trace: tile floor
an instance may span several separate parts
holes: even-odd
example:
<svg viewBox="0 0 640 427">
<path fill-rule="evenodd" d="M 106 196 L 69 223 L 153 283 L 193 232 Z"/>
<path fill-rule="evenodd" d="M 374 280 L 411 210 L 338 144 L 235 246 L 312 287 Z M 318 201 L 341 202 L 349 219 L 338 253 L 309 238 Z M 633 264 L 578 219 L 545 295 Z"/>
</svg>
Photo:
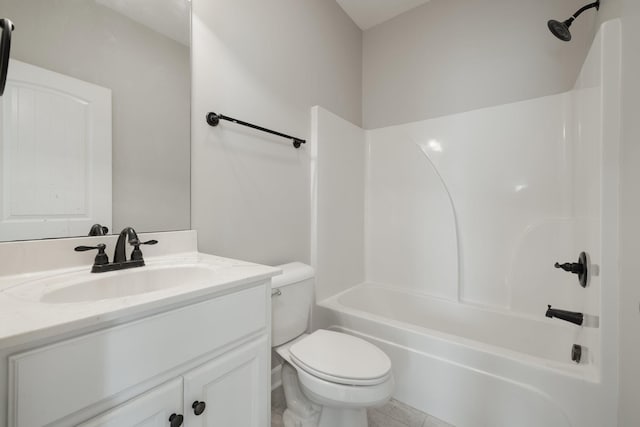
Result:
<svg viewBox="0 0 640 427">
<path fill-rule="evenodd" d="M 368 411 L 369 427 L 455 427 L 432 416 L 422 412 L 392 398 L 392 400 L 381 408 L 373 408 Z M 279 387 L 272 392 L 272 404 L 271 427 L 283 427 L 282 417 L 285 407 L 284 395 L 282 387 Z"/>
</svg>

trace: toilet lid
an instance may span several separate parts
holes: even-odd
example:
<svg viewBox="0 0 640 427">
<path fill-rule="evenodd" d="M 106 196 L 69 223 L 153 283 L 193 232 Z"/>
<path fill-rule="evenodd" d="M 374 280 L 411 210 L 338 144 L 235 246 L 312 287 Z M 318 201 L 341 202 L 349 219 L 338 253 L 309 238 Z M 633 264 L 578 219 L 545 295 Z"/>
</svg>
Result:
<svg viewBox="0 0 640 427">
<path fill-rule="evenodd" d="M 353 385 L 368 385 L 379 384 L 388 378 L 391 367 L 391 363 L 387 355 L 375 346 L 362 339 L 343 333 L 325 330 L 318 330 L 292 345 L 289 350 L 293 362 L 302 369 L 315 376 L 335 383 Z"/>
</svg>

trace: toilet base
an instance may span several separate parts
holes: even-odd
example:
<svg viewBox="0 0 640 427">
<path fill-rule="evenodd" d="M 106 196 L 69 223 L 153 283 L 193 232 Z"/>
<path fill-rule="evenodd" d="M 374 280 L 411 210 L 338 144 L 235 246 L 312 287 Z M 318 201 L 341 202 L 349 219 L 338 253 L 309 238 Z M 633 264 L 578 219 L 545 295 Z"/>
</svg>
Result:
<svg viewBox="0 0 640 427">
<path fill-rule="evenodd" d="M 322 407 L 312 402 L 303 394 L 298 382 L 297 374 L 294 368 L 285 361 L 281 372 L 287 410 L 283 412 L 283 422 L 285 427 L 318 427 Z"/>
<path fill-rule="evenodd" d="M 367 414 L 365 408 L 336 408 L 324 406 L 321 412 L 320 420 L 318 427 L 364 427 L 368 426 Z"/>
<path fill-rule="evenodd" d="M 283 422 L 285 427 L 368 427 L 366 408 L 343 408 L 319 405 L 308 399 L 303 393 L 299 383 L 296 371 L 289 363 L 285 362 L 282 371 L 282 380 L 287 408 L 283 414 Z"/>
</svg>

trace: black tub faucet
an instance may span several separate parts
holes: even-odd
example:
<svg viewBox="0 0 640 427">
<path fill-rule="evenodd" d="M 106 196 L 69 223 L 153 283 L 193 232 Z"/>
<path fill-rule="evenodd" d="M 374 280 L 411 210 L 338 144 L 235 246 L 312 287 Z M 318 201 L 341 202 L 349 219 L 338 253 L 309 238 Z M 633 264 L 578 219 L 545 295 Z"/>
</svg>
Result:
<svg viewBox="0 0 640 427">
<path fill-rule="evenodd" d="M 553 309 L 551 305 L 548 305 L 548 308 L 546 312 L 545 316 L 549 318 L 556 318 L 567 321 L 573 323 L 577 325 L 582 325 L 583 323 L 584 317 L 583 313 L 568 311 L 567 310 Z"/>
</svg>

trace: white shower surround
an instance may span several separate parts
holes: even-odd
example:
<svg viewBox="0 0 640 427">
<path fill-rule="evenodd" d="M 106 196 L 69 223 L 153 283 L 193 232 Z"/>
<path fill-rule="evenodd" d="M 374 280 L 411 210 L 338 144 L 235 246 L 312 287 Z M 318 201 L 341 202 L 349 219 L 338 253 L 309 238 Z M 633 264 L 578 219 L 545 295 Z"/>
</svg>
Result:
<svg viewBox="0 0 640 427">
<path fill-rule="evenodd" d="M 326 279 L 338 277 L 341 265 L 354 269 L 344 248 L 328 248 L 313 237 L 313 260 L 318 272 L 319 303 L 314 326 L 331 326 L 364 337 L 382 347 L 392 358 L 398 385 L 397 398 L 459 426 L 614 426 L 617 401 L 617 253 L 620 38 L 620 21 L 609 21 L 600 28 L 573 92 L 367 132 L 366 194 L 351 194 L 365 203 L 365 266 L 362 273 L 364 284 L 337 296 L 326 298 L 359 283 L 331 283 Z M 355 215 L 329 215 L 331 207 L 318 202 L 318 194 L 340 192 L 336 177 L 327 182 L 326 176 L 338 152 L 321 148 L 339 143 L 339 129 L 344 125 L 322 110 L 314 112 L 315 202 L 313 224 L 319 230 L 358 228 Z M 601 271 L 586 290 L 578 286 L 576 278 L 551 268 L 555 261 L 573 261 L 580 250 L 587 250 Z M 580 328 L 543 317 L 547 302 L 559 308 L 580 311 L 598 318 L 599 328 Z M 568 358 L 573 342 L 587 346 L 587 365 L 573 366 Z M 509 340 L 509 329 L 513 339 L 519 326 L 529 349 Z M 487 328 L 499 338 L 486 337 Z M 465 320 L 476 325 L 465 329 Z M 532 344 L 544 349 L 531 351 Z"/>
</svg>

